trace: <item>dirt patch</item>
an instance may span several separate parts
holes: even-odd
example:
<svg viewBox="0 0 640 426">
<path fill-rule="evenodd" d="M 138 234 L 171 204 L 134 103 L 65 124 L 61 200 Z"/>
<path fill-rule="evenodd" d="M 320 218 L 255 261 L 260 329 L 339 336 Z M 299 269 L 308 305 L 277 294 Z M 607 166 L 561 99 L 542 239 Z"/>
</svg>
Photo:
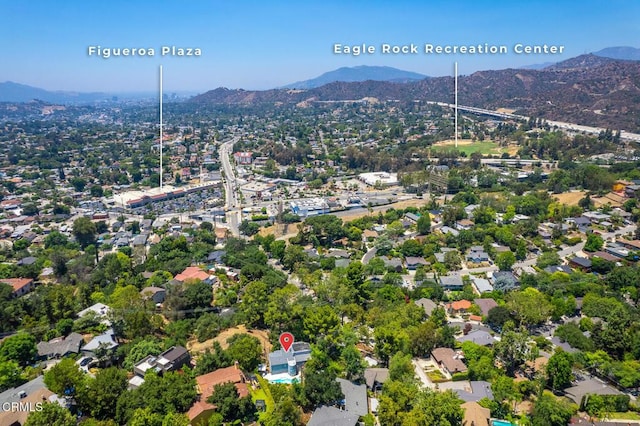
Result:
<svg viewBox="0 0 640 426">
<path fill-rule="evenodd" d="M 579 200 L 585 197 L 585 193 L 586 192 L 582 191 L 568 192 L 557 194 L 553 194 L 553 198 L 557 199 L 561 204 L 565 204 L 571 206 L 578 205 Z"/>
<path fill-rule="evenodd" d="M 214 341 L 217 341 L 223 349 L 227 349 L 229 345 L 228 345 L 227 340 L 231 337 L 237 334 L 247 334 L 257 338 L 260 342 L 265 353 L 270 353 L 272 346 L 267 332 L 263 330 L 247 330 L 243 324 L 223 331 L 216 337 L 212 339 L 209 339 L 203 342 L 198 342 L 195 338 L 187 343 L 187 349 L 193 353 L 203 353 L 208 349 L 212 349 Z"/>
<path fill-rule="evenodd" d="M 428 203 L 428 200 L 422 199 L 413 199 L 401 201 L 387 205 L 374 208 L 374 212 L 370 214 L 377 217 L 379 210 L 383 213 L 388 209 L 392 208 L 397 209 L 404 209 L 408 207 L 421 207 Z M 363 217 L 370 215 L 369 211 L 360 211 L 349 214 L 340 214 L 339 216 L 345 223 Z"/>
<path fill-rule="evenodd" d="M 450 140 L 444 140 L 436 143 L 432 145 L 436 146 L 446 146 L 455 145 L 455 139 L 448 139 Z M 458 146 L 471 145 L 474 141 L 471 139 L 458 139 Z"/>
</svg>

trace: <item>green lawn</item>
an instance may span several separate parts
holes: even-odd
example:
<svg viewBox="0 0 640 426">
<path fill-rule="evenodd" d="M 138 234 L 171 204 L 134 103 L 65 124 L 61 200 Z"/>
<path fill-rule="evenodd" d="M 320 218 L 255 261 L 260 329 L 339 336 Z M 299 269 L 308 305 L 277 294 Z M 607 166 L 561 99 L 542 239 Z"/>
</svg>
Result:
<svg viewBox="0 0 640 426">
<path fill-rule="evenodd" d="M 626 420 L 636 420 L 636 421 L 640 420 L 640 414 L 636 412 L 630 411 L 626 412 L 616 412 L 610 413 L 607 417 L 607 419 Z"/>
<path fill-rule="evenodd" d="M 484 155 L 499 155 L 507 151 L 503 148 L 502 148 L 496 143 L 492 141 L 488 141 L 479 141 L 468 144 L 469 143 L 459 143 L 457 150 L 465 153 L 468 157 L 471 153 L 478 152 Z M 430 150 L 435 151 L 446 149 L 450 149 L 454 148 L 455 142 L 448 142 L 447 144 L 432 146 Z"/>
<path fill-rule="evenodd" d="M 259 375 L 256 375 L 258 381 L 260 385 L 260 388 L 256 390 L 250 389 L 252 400 L 255 403 L 256 400 L 261 399 L 265 400 L 266 406 L 266 412 L 259 412 L 259 420 L 263 421 L 265 416 L 269 413 L 274 410 L 275 403 L 271 395 L 269 388 L 269 383 Z"/>
</svg>

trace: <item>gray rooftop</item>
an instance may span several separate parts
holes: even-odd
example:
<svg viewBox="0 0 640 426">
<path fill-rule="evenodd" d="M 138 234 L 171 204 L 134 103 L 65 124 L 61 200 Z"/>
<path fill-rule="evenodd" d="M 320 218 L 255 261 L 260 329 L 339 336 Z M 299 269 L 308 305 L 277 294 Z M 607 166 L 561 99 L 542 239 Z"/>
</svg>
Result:
<svg viewBox="0 0 640 426">
<path fill-rule="evenodd" d="M 367 368 L 364 372 L 365 383 L 369 388 L 373 388 L 376 382 L 382 384 L 386 382 L 389 376 L 389 372 L 388 368 Z"/>
<path fill-rule="evenodd" d="M 56 338 L 46 342 L 39 342 L 37 345 L 38 355 L 42 357 L 60 357 L 70 353 L 78 353 L 83 342 L 83 337 L 79 334 L 74 332 L 70 334 L 65 338 Z"/>
<path fill-rule="evenodd" d="M 359 385 L 347 380 L 338 378 L 337 380 L 340 385 L 344 398 L 344 404 L 345 410 L 358 416 L 365 416 L 368 412 L 368 403 L 366 387 L 365 385 Z"/>
<path fill-rule="evenodd" d="M 587 394 L 610 395 L 618 395 L 622 393 L 614 388 L 597 379 L 589 379 L 579 383 L 577 386 L 570 387 L 565 390 L 565 395 L 576 403 L 581 405 L 582 398 Z"/>
<path fill-rule="evenodd" d="M 306 426 L 357 426 L 359 415 L 333 407 L 321 406 L 316 409 Z"/>
<path fill-rule="evenodd" d="M 417 299 L 414 303 L 424 309 L 426 315 L 429 316 L 432 314 L 433 310 L 437 308 L 437 304 L 431 300 L 426 298 Z"/>
<path fill-rule="evenodd" d="M 495 340 L 491 334 L 485 331 L 481 330 L 476 330 L 456 339 L 458 342 L 463 343 L 469 341 L 482 346 L 493 345 L 495 342 Z"/>
</svg>

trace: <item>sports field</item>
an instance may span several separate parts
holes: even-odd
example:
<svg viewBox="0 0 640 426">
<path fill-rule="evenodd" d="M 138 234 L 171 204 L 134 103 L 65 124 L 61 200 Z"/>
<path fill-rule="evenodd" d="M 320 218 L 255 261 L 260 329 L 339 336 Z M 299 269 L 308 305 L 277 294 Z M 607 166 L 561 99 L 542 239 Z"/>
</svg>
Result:
<svg viewBox="0 0 640 426">
<path fill-rule="evenodd" d="M 500 155 L 505 152 L 509 152 L 509 148 L 505 147 L 501 147 L 495 142 L 486 140 L 482 141 L 473 141 L 470 139 L 459 139 L 457 150 L 466 154 L 467 156 L 475 152 L 480 152 L 483 156 L 496 155 Z M 455 148 L 455 140 L 446 140 L 438 142 L 432 146 L 432 150 Z"/>
</svg>

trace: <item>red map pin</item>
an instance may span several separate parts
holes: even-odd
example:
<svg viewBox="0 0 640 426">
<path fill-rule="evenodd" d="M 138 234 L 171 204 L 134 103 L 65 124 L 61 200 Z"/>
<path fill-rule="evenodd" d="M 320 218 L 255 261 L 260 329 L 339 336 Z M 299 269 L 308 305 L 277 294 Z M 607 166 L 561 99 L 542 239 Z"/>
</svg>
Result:
<svg viewBox="0 0 640 426">
<path fill-rule="evenodd" d="M 291 333 L 287 332 L 283 332 L 279 337 L 279 341 L 281 345 L 285 352 L 288 352 L 294 342 L 294 337 Z"/>
</svg>

